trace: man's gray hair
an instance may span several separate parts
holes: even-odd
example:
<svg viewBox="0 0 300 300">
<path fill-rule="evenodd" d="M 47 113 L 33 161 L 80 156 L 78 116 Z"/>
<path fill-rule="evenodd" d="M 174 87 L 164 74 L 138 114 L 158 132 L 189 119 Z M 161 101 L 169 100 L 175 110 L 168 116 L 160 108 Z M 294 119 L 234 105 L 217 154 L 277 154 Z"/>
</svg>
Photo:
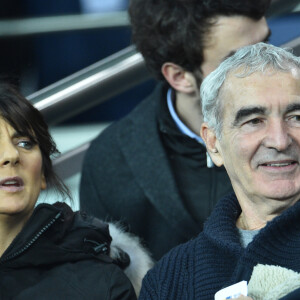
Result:
<svg viewBox="0 0 300 300">
<path fill-rule="evenodd" d="M 201 84 L 200 95 L 202 103 L 202 111 L 204 119 L 204 122 L 208 123 L 208 126 L 214 130 L 218 138 L 221 138 L 222 124 L 222 110 L 223 104 L 221 100 L 220 91 L 227 77 L 228 73 L 232 74 L 232 71 L 236 70 L 235 77 L 246 77 L 256 72 L 264 73 L 267 70 L 296 73 L 299 77 L 300 62 L 300 58 L 292 54 L 289 50 L 280 48 L 269 44 L 261 43 L 257 44 L 248 46 L 241 48 L 232 56 L 228 58 L 220 64 L 218 68 L 208 75 Z"/>
</svg>

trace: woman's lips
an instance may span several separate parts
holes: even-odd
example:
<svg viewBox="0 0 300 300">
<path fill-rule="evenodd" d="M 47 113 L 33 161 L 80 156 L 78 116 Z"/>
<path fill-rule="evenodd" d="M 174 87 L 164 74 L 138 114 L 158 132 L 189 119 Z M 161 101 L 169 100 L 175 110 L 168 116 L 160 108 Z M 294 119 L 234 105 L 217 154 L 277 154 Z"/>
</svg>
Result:
<svg viewBox="0 0 300 300">
<path fill-rule="evenodd" d="M 24 188 L 24 183 L 21 177 L 8 177 L 3 179 L 0 182 L 0 190 L 3 190 L 9 192 L 18 192 L 23 190 Z"/>
</svg>

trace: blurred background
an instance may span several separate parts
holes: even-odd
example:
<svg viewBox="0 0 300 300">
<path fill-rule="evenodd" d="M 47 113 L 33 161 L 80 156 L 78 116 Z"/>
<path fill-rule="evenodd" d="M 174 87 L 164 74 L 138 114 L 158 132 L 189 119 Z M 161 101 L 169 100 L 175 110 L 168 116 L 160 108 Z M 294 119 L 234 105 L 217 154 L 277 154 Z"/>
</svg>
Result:
<svg viewBox="0 0 300 300">
<path fill-rule="evenodd" d="M 17 85 L 21 91 L 44 115 L 62 155 L 54 159 L 55 168 L 70 188 L 74 198 L 73 208 L 78 209 L 78 192 L 82 160 L 91 140 L 97 136 L 106 126 L 130 112 L 138 102 L 145 98 L 153 89 L 155 82 L 147 71 L 142 58 L 131 45 L 131 36 L 127 12 L 128 0 L 2 0 L 0 14 L 0 77 Z M 292 47 L 296 55 L 300 56 L 300 0 L 273 0 L 268 15 L 268 23 L 272 32 L 270 43 L 279 46 Z M 46 199 L 43 194 L 40 200 L 52 202 L 59 199 L 49 191 Z"/>
</svg>

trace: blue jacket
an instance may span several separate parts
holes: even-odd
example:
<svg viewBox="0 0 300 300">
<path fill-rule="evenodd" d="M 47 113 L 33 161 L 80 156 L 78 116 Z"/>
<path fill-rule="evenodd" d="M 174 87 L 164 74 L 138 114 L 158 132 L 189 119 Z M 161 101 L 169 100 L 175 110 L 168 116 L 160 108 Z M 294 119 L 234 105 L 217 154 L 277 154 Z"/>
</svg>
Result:
<svg viewBox="0 0 300 300">
<path fill-rule="evenodd" d="M 173 299 L 171 300 L 213 299 L 216 292 L 225 287 L 242 280 L 249 280 L 253 269 L 258 263 L 268 265 L 278 265 L 299 272 L 300 268 L 300 203 L 297 203 L 267 224 L 255 237 L 245 250 L 240 244 L 236 221 L 241 211 L 239 204 L 234 193 L 221 199 L 204 226 L 204 231 L 194 239 L 173 249 L 160 260 L 144 279 L 140 299 L 154 300 Z"/>
</svg>

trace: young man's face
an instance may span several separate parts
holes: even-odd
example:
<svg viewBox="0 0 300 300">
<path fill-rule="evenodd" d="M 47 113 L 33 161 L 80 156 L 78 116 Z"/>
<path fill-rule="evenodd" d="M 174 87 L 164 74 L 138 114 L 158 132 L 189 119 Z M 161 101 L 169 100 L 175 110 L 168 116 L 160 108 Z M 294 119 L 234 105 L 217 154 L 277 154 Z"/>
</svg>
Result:
<svg viewBox="0 0 300 300">
<path fill-rule="evenodd" d="M 202 74 L 204 78 L 217 68 L 222 61 L 227 57 L 233 54 L 238 48 L 249 45 L 268 40 L 270 33 L 268 26 L 264 17 L 259 20 L 254 20 L 244 16 L 220 16 L 215 18 L 215 21 L 206 37 L 206 45 L 203 50 L 203 62 L 201 66 Z"/>
</svg>

